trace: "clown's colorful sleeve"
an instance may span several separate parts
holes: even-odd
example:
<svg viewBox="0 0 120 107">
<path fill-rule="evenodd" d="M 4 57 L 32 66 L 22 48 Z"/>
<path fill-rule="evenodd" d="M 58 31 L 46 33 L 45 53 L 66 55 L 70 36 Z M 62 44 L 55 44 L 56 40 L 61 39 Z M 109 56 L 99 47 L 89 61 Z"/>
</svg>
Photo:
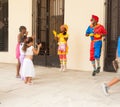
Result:
<svg viewBox="0 0 120 107">
<path fill-rule="evenodd" d="M 101 25 L 100 25 L 94 29 L 94 33 L 97 34 L 103 35 L 102 36 L 107 34 L 107 32 L 105 28 Z"/>
<path fill-rule="evenodd" d="M 58 35 L 57 33 L 57 38 L 60 38 L 61 37 L 61 33 L 59 33 Z"/>
<path fill-rule="evenodd" d="M 86 35 L 87 33 L 90 37 L 92 41 L 94 38 L 93 36 L 90 36 L 90 34 L 94 34 L 94 29 L 90 26 L 89 26 L 86 31 Z"/>
<path fill-rule="evenodd" d="M 102 33 L 101 31 L 102 35 L 106 35 L 107 33 L 106 29 L 101 25 L 101 27 Z"/>
<path fill-rule="evenodd" d="M 86 31 L 86 34 L 90 34 L 91 32 L 90 26 L 89 26 Z"/>
<path fill-rule="evenodd" d="M 65 37 L 63 38 L 68 38 L 70 36 L 67 34 L 63 36 Z"/>
<path fill-rule="evenodd" d="M 86 31 L 86 34 L 90 34 L 95 32 L 94 31 L 93 27 L 89 26 Z"/>
</svg>

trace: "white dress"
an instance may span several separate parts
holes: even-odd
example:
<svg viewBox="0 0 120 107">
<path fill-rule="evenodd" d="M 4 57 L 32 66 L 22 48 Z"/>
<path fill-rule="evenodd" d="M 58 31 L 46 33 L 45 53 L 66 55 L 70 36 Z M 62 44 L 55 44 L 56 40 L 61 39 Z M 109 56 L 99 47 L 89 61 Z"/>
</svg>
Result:
<svg viewBox="0 0 120 107">
<path fill-rule="evenodd" d="M 24 80 L 24 76 L 22 70 L 23 63 L 25 55 L 25 53 L 22 49 L 24 45 L 24 43 L 21 43 L 20 46 L 20 64 L 21 62 L 20 71 L 20 75 L 22 80 Z"/>
<path fill-rule="evenodd" d="M 21 43 L 20 46 L 20 60 L 21 66 L 23 64 L 23 60 L 24 60 L 25 53 L 22 49 L 24 45 L 24 43 Z"/>
<path fill-rule="evenodd" d="M 33 63 L 31 59 L 25 57 L 23 62 L 22 71 L 24 77 L 34 77 L 35 76 L 35 72 Z M 31 46 L 28 48 L 27 49 L 25 53 L 25 56 L 29 55 L 33 56 L 33 50 L 32 52 L 33 46 Z"/>
</svg>

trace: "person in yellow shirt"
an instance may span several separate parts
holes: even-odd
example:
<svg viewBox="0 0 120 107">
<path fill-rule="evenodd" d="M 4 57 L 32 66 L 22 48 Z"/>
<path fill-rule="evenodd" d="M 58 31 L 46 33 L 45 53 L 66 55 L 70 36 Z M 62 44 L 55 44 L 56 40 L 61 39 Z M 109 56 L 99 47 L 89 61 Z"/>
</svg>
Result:
<svg viewBox="0 0 120 107">
<path fill-rule="evenodd" d="M 67 42 L 69 35 L 67 34 L 68 28 L 68 26 L 66 25 L 61 25 L 60 28 L 60 32 L 58 35 L 56 31 L 53 31 L 54 36 L 58 43 L 58 52 L 60 63 L 60 71 L 65 71 L 66 69 L 67 57 L 66 56 L 68 52 L 68 47 Z"/>
</svg>

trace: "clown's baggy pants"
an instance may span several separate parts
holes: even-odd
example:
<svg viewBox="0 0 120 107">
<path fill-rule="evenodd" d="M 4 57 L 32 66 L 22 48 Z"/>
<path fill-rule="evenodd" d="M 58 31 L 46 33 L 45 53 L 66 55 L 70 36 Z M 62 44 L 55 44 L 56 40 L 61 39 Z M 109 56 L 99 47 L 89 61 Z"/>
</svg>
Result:
<svg viewBox="0 0 120 107">
<path fill-rule="evenodd" d="M 99 59 L 101 55 L 102 41 L 100 40 L 98 41 L 91 41 L 90 48 L 90 61 L 94 61 L 95 59 Z"/>
</svg>

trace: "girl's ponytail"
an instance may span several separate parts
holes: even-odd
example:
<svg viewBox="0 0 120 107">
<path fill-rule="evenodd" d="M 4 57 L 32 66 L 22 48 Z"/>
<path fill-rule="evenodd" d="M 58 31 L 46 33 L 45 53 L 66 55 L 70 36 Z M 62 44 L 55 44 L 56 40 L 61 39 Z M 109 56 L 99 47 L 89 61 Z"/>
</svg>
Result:
<svg viewBox="0 0 120 107">
<path fill-rule="evenodd" d="M 23 49 L 24 52 L 26 52 L 27 48 L 28 48 L 27 43 L 28 42 L 25 42 L 22 49 Z"/>
</svg>

